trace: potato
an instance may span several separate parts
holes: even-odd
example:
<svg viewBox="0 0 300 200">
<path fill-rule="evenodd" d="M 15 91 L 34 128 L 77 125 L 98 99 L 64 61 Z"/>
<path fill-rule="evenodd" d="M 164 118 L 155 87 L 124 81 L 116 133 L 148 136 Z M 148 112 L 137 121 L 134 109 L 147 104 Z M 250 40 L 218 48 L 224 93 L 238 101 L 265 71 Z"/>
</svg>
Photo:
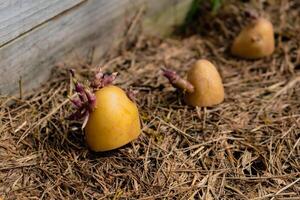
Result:
<svg viewBox="0 0 300 200">
<path fill-rule="evenodd" d="M 129 99 L 124 91 L 120 88 L 116 86 L 110 85 L 103 88 L 95 92 L 96 100 L 96 105 L 94 111 L 90 113 L 89 118 L 85 127 L 85 135 L 86 141 L 90 149 L 97 152 L 106 151 L 118 148 L 130 142 L 135 139 L 139 136 L 141 131 L 140 124 L 139 113 L 136 104 Z"/>
<path fill-rule="evenodd" d="M 273 26 L 271 22 L 264 18 L 257 18 L 251 23 L 243 29 L 235 39 L 231 47 L 231 53 L 236 56 L 243 58 L 250 59 L 256 59 L 271 55 L 274 51 L 275 47 L 274 35 Z"/>
<path fill-rule="evenodd" d="M 224 101 L 224 89 L 223 85 L 222 80 L 217 70 L 213 64 L 207 60 L 202 59 L 197 61 L 188 72 L 187 80 L 180 77 L 174 71 L 170 70 L 164 70 L 164 74 L 169 80 L 173 86 L 180 89 L 184 91 L 184 99 L 187 104 L 192 106 L 205 107 L 210 107 L 218 104 Z"/>
<path fill-rule="evenodd" d="M 217 70 L 213 64 L 207 60 L 198 60 L 194 65 L 188 72 L 187 81 L 191 83 L 194 87 L 194 92 L 190 93 L 185 93 L 184 99 L 187 104 L 192 106 L 207 107 L 213 106 L 223 102 L 224 98 L 224 90 L 222 81 L 220 76 Z"/>
</svg>

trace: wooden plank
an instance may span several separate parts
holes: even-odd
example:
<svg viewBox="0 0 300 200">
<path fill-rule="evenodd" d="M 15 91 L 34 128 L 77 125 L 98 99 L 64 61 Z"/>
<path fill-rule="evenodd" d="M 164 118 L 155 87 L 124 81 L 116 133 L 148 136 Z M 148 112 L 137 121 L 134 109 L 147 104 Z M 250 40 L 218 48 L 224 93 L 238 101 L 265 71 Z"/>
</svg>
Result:
<svg viewBox="0 0 300 200">
<path fill-rule="evenodd" d="M 1 0 L 0 3 L 0 46 L 2 46 L 10 41 L 31 30 L 49 20 L 63 12 L 81 3 L 86 0 L 50 0 Z"/>
<path fill-rule="evenodd" d="M 33 30 L 22 35 L 15 40 L 6 44 L 0 48 L 0 94 L 15 94 L 18 90 L 20 77 L 22 80 L 23 90 L 27 91 L 38 86 L 48 78 L 53 64 L 59 61 L 65 60 L 68 56 L 69 60 L 79 55 L 85 55 L 91 47 L 95 47 L 98 57 L 107 50 L 113 46 L 115 42 L 119 39 L 123 32 L 124 26 L 130 17 L 135 14 L 138 8 L 143 4 L 147 4 L 151 10 L 151 5 L 159 3 L 162 0 L 138 0 L 134 1 L 130 0 L 88 0 L 76 7 L 42 24 Z M 164 10 L 165 6 L 160 8 L 155 8 L 155 14 L 159 10 Z M 173 3 L 175 0 L 163 0 Z M 2 0 L 0 0 L 0 8 Z"/>
<path fill-rule="evenodd" d="M 91 45 L 90 41 L 101 41 L 101 45 L 106 46 L 104 38 L 110 37 L 112 40 L 115 36 L 113 29 L 117 25 L 115 20 L 124 13 L 129 4 L 129 0 L 118 1 L 120 0 L 90 0 L 81 6 L 69 12 L 64 15 L 54 19 L 31 32 L 22 36 L 16 41 L 0 48 L 0 74 L 2 74 L 0 81 L 0 93 L 9 94 L 18 90 L 18 80 L 22 78 L 24 89 L 32 88 L 40 83 L 49 76 L 51 64 L 71 51 L 79 47 L 83 49 Z M 118 23 L 126 19 L 118 19 Z"/>
</svg>

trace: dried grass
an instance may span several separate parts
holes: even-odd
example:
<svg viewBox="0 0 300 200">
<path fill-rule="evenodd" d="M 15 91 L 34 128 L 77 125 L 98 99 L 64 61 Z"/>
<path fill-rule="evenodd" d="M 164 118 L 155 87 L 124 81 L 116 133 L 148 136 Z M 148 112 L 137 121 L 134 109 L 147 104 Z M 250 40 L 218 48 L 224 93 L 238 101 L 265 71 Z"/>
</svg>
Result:
<svg viewBox="0 0 300 200">
<path fill-rule="evenodd" d="M 162 39 L 140 35 L 136 41 L 131 42 L 131 48 L 126 50 L 126 44 L 119 51 L 106 55 L 100 64 L 108 71 L 118 71 L 120 75 L 116 84 L 126 89 L 130 86 L 139 91 L 137 98 L 144 130 L 139 139 L 120 149 L 105 153 L 94 153 L 87 150 L 79 122 L 64 120 L 72 108 L 66 97 L 72 94 L 69 76 L 66 72 L 65 66 L 56 67 L 51 78 L 48 82 L 25 99 L 9 97 L 1 97 L 0 102 L 0 161 L 0 195 L 7 199 L 182 199 L 300 199 L 300 37 L 300 18 L 299 14 L 300 4 L 296 1 L 281 0 L 270 6 L 267 2 L 263 4 L 266 13 L 270 14 L 276 28 L 276 51 L 271 57 L 254 61 L 250 61 L 234 58 L 227 52 L 230 42 L 243 21 L 240 13 L 249 3 L 228 3 L 217 16 L 208 15 L 204 10 L 195 23 L 199 34 L 195 34 L 195 29 L 188 29 L 186 37 L 174 39 Z M 175 91 L 161 75 L 160 67 L 166 66 L 176 70 L 183 75 L 194 61 L 200 58 L 207 58 L 217 65 L 223 77 L 226 94 L 225 102 L 213 108 L 202 109 L 187 107 L 181 100 L 181 94 Z M 77 61 L 67 66 L 77 68 L 78 73 L 85 78 L 89 77 L 96 66 L 92 66 L 87 62 Z M 16 103 L 11 105 L 7 103 L 12 100 Z"/>
</svg>

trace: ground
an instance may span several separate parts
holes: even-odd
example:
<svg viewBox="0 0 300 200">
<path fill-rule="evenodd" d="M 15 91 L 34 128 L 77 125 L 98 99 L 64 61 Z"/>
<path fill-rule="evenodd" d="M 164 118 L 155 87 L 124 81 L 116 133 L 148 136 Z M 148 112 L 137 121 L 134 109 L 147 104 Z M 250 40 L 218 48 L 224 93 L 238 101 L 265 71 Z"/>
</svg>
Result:
<svg viewBox="0 0 300 200">
<path fill-rule="evenodd" d="M 48 82 L 24 99 L 13 97 L 0 97 L 1 132 L 0 139 L 0 195 L 6 199 L 177 199 L 300 199 L 300 33 L 300 2 L 290 0 L 270 1 L 229 1 L 215 14 L 211 14 L 210 9 L 203 5 L 188 26 L 179 28 L 180 35 L 165 39 L 138 34 L 138 37 L 124 37 L 124 42 L 119 49 L 109 52 L 97 66 L 91 64 L 91 58 L 57 66 Z M 115 84 L 123 88 L 131 87 L 139 92 L 136 97 L 143 127 L 141 136 L 135 141 L 117 150 L 104 153 L 94 153 L 88 150 L 85 144 L 79 121 L 71 121 L 66 119 L 73 109 L 67 97 L 72 94 L 72 85 L 66 68 L 76 68 L 79 78 L 90 78 L 98 65 L 109 72 L 116 71 L 120 73 Z M 183 77 L 192 63 L 201 58 L 208 59 L 216 65 L 223 79 L 226 94 L 225 101 L 221 104 L 212 108 L 195 108 L 186 106 L 182 100 L 182 94 L 171 86 L 162 75 L 161 68 L 166 67 L 177 70 Z M 256 60 L 244 60 L 232 56 L 228 50 L 233 39 L 244 23 L 243 11 L 250 8 L 257 10 L 270 18 L 275 27 L 276 49 L 272 56 Z"/>
</svg>

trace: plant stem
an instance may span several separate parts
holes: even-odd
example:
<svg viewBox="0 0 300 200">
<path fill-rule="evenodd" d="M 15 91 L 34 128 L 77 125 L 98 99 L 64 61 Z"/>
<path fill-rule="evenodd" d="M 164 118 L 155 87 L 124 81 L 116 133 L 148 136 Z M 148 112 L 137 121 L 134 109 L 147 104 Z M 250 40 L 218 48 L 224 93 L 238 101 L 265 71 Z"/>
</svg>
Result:
<svg viewBox="0 0 300 200">
<path fill-rule="evenodd" d="M 183 90 L 184 92 L 193 93 L 194 91 L 194 87 L 191 83 L 184 79 L 179 76 L 175 71 L 167 69 L 164 69 L 163 71 L 163 75 L 167 78 L 168 78 L 171 84 L 176 88 Z"/>
</svg>

